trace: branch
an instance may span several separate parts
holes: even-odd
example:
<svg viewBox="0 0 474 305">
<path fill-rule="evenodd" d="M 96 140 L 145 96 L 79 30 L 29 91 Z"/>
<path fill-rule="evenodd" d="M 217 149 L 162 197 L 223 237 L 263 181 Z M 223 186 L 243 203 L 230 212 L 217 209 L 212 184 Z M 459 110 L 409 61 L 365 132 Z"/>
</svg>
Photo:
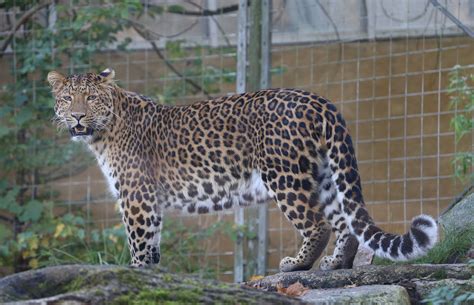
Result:
<svg viewBox="0 0 474 305">
<path fill-rule="evenodd" d="M 219 31 L 220 31 L 224 38 L 228 47 L 229 46 L 232 45 L 227 37 L 226 33 L 219 22 L 217 20 L 214 15 L 211 15 L 210 17 L 216 25 Z M 190 4 L 202 10 L 200 11 L 204 11 L 205 9 L 200 5 L 191 1 L 188 1 L 186 2 Z"/>
<path fill-rule="evenodd" d="M 8 217 L 3 215 L 0 215 L 0 221 L 4 221 L 12 223 L 14 223 L 14 219 Z"/>
<path fill-rule="evenodd" d="M 219 8 L 215 10 L 211 10 L 205 9 L 201 11 L 191 11 L 178 9 L 178 6 L 172 6 L 168 7 L 168 6 L 164 8 L 163 12 L 174 14 L 189 16 L 211 16 L 225 14 L 238 11 L 238 4 L 234 5 L 232 5 L 225 7 Z M 148 6 L 157 8 L 161 8 L 160 6 L 151 4 L 148 4 Z M 248 1 L 250 4 L 250 0 Z"/>
<path fill-rule="evenodd" d="M 170 35 L 166 35 L 158 33 L 147 28 L 146 29 L 146 25 L 138 21 L 126 18 L 122 18 L 128 22 L 134 26 L 134 25 L 138 27 L 144 28 L 147 33 L 148 39 L 146 40 L 153 40 L 151 36 L 155 36 L 157 39 L 162 38 L 174 38 L 179 36 L 189 31 L 196 26 L 199 22 L 199 20 L 197 20 L 190 25 L 184 29 L 176 33 Z"/>
<path fill-rule="evenodd" d="M 51 182 L 70 177 L 72 172 L 75 175 L 79 174 L 86 170 L 86 169 L 90 167 L 90 164 L 84 164 L 80 164 L 72 167 L 72 169 L 70 168 L 57 168 L 55 167 L 51 170 L 47 172 L 43 172 L 41 173 L 41 177 L 43 177 L 44 181 L 46 184 Z"/>
<path fill-rule="evenodd" d="M 155 42 L 150 39 L 149 31 L 146 29 L 142 29 L 134 23 L 132 23 L 132 26 L 139 35 L 150 43 L 153 49 L 160 59 L 162 59 L 168 68 L 174 72 L 177 76 L 181 78 L 197 90 L 205 95 L 209 98 L 213 98 L 207 91 L 194 81 L 177 70 L 173 65 L 163 54 L 158 47 Z"/>
<path fill-rule="evenodd" d="M 5 51 L 8 46 L 12 40 L 14 36 L 20 27 L 25 23 L 37 12 L 43 8 L 48 6 L 48 5 L 52 4 L 53 0 L 49 0 L 47 1 L 39 4 L 31 8 L 26 12 L 23 15 L 18 21 L 15 25 L 10 33 L 4 42 L 0 49 L 0 58 L 2 58 L 5 53 Z"/>
</svg>

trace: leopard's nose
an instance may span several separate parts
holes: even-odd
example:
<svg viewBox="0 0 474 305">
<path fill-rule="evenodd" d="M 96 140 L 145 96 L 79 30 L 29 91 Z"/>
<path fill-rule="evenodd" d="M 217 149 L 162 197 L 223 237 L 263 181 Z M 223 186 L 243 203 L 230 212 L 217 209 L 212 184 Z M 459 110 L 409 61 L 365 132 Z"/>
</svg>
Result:
<svg viewBox="0 0 474 305">
<path fill-rule="evenodd" d="M 75 118 L 79 123 L 80 121 L 80 119 L 84 117 L 85 117 L 85 113 L 84 113 L 75 112 L 71 113 L 71 116 Z"/>
</svg>

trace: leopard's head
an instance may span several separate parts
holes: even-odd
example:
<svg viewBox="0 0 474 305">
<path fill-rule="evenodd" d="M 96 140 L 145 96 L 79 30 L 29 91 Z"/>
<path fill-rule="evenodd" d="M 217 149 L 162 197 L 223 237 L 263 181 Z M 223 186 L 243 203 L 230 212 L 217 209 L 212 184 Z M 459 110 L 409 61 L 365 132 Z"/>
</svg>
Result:
<svg viewBox="0 0 474 305">
<path fill-rule="evenodd" d="M 114 116 L 114 102 L 112 93 L 115 89 L 114 78 L 115 73 L 112 69 L 107 69 L 98 74 L 93 73 L 77 74 L 66 77 L 55 71 L 50 72 L 47 77 L 49 83 L 55 98 L 55 119 L 58 123 L 59 127 L 68 129 L 71 135 L 73 140 L 78 140 L 90 142 L 96 134 L 100 133 L 109 129 Z"/>
</svg>

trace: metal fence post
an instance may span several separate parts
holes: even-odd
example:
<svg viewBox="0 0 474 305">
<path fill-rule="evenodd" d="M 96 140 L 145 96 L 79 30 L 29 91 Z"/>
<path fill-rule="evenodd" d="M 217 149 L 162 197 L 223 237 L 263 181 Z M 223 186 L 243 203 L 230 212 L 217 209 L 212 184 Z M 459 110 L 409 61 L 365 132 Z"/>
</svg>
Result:
<svg viewBox="0 0 474 305">
<path fill-rule="evenodd" d="M 261 70 L 260 75 L 260 88 L 262 89 L 271 87 L 271 77 L 270 73 L 271 63 L 271 28 L 272 0 L 262 0 L 262 7 L 261 11 L 262 15 L 261 20 L 261 57 L 260 66 Z M 261 275 L 265 275 L 267 262 L 267 249 L 268 243 L 267 230 L 268 222 L 267 218 L 268 214 L 268 205 L 262 205 L 258 207 L 258 243 L 257 254 L 258 252 L 257 261 L 257 274 Z"/>
<path fill-rule="evenodd" d="M 237 61 L 237 66 L 236 89 L 237 93 L 244 93 L 246 90 L 246 77 L 247 55 L 247 0 L 239 0 L 238 23 Z M 243 282 L 243 235 L 240 230 L 244 224 L 244 213 L 242 208 L 238 207 L 235 212 L 235 216 L 234 220 L 238 230 L 238 235 L 235 243 L 234 264 L 234 282 Z"/>
</svg>

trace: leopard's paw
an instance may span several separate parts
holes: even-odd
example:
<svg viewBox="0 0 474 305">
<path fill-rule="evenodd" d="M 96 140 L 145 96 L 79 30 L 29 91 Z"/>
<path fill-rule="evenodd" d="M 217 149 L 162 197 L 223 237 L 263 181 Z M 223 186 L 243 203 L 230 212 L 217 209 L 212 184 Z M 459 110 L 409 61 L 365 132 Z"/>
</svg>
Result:
<svg viewBox="0 0 474 305">
<path fill-rule="evenodd" d="M 320 270 L 332 270 L 339 269 L 341 264 L 340 260 L 335 259 L 333 256 L 325 256 L 321 259 L 320 263 L 319 268 L 320 266 Z"/>
<path fill-rule="evenodd" d="M 307 270 L 311 269 L 312 265 L 312 264 L 305 263 L 303 260 L 291 257 L 286 257 L 281 260 L 279 267 L 281 273 L 282 272 L 287 272 L 298 271 Z"/>
</svg>

